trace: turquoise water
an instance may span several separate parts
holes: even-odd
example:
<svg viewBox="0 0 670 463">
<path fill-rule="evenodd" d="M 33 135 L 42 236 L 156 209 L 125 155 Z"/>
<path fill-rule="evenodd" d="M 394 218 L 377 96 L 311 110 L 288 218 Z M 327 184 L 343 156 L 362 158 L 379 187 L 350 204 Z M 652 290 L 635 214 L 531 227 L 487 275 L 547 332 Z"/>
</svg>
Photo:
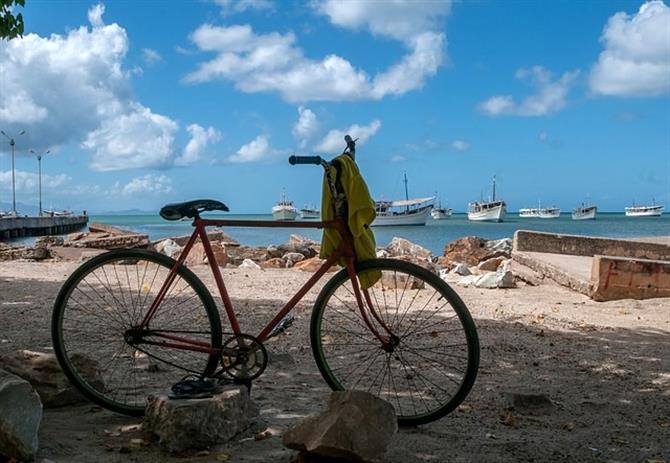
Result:
<svg viewBox="0 0 670 463">
<path fill-rule="evenodd" d="M 519 229 L 532 230 L 568 234 L 615 237 L 657 236 L 670 235 L 670 214 L 665 214 L 660 217 L 643 217 L 635 218 L 627 217 L 622 213 L 599 213 L 596 220 L 586 221 L 573 221 L 569 213 L 555 219 L 522 219 L 510 214 L 503 223 L 468 222 L 466 214 L 455 214 L 449 219 L 438 221 L 428 220 L 426 227 L 375 227 L 374 231 L 378 245 L 386 245 L 395 236 L 402 237 L 428 248 L 435 254 L 441 254 L 446 243 L 463 236 L 474 235 L 489 239 L 512 237 L 515 231 Z M 190 222 L 183 221 L 171 222 L 163 220 L 157 215 L 118 215 L 92 216 L 90 221 L 104 223 L 117 226 L 149 235 L 152 240 L 168 237 L 190 234 L 192 228 Z M 322 232 L 315 229 L 227 227 L 224 231 L 246 246 L 263 246 L 284 243 L 292 233 L 319 240 Z M 271 215 L 228 215 L 211 215 L 207 217 L 255 220 L 271 220 Z"/>
</svg>

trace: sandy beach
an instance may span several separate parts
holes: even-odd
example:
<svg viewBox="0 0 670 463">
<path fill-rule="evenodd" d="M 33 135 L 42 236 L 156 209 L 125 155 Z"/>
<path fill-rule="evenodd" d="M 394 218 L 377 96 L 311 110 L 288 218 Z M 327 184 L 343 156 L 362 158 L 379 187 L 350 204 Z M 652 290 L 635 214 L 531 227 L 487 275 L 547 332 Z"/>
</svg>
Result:
<svg viewBox="0 0 670 463">
<path fill-rule="evenodd" d="M 433 462 L 606 461 L 615 462 L 668 461 L 670 452 L 670 299 L 630 300 L 598 303 L 546 280 L 541 285 L 492 290 L 455 287 L 476 320 L 482 348 L 480 374 L 470 395 L 457 411 L 430 425 L 401 430 L 388 452 L 384 462 Z M 229 444 L 199 455 L 171 456 L 161 451 L 156 443 L 136 449 L 127 447 L 131 439 L 141 437 L 141 431 L 120 432 L 122 426 L 139 423 L 139 419 L 127 418 L 90 405 L 45 410 L 41 427 L 39 458 L 59 462 L 184 461 L 223 461 L 216 458 L 230 457 L 229 461 L 290 462 L 296 453 L 283 448 L 279 437 L 286 428 L 298 423 L 302 417 L 321 409 L 330 391 L 318 372 L 309 348 L 308 331 L 309 316 L 320 284 L 297 306 L 295 323 L 286 333 L 268 342 L 272 362 L 264 375 L 254 383 L 252 398 L 261 406 L 261 420 L 254 428 Z M 0 262 L 0 356 L 22 349 L 51 351 L 49 324 L 53 301 L 63 281 L 78 266 L 75 262 Z M 225 269 L 223 274 L 245 330 L 254 333 L 310 275 L 290 269 Z M 506 393 L 544 393 L 555 405 L 554 410 L 536 416 L 506 410 Z M 207 266 L 195 266 L 195 271 L 211 290 L 214 286 Z M 269 430 L 273 437 L 255 441 L 254 434 Z"/>
</svg>

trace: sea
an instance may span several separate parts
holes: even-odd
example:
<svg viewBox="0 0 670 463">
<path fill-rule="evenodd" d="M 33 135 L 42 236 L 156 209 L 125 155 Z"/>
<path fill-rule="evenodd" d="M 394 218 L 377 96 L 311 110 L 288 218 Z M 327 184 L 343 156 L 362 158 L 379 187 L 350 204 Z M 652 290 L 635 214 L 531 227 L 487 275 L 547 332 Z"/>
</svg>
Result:
<svg viewBox="0 0 670 463">
<path fill-rule="evenodd" d="M 372 227 L 378 246 L 385 246 L 395 237 L 405 238 L 428 249 L 435 255 L 441 255 L 446 244 L 458 238 L 473 235 L 488 239 L 498 239 L 513 236 L 515 231 L 521 229 L 566 234 L 624 238 L 641 237 L 670 236 L 670 214 L 666 213 L 659 217 L 627 217 L 622 213 L 598 213 L 596 220 L 576 221 L 571 219 L 570 212 L 553 219 L 523 218 L 510 214 L 500 223 L 470 222 L 465 213 L 457 213 L 444 220 L 434 220 L 429 218 L 426 226 Z M 165 221 L 157 214 L 153 215 L 94 215 L 90 217 L 90 222 L 97 222 L 111 225 L 149 235 L 151 240 L 190 234 L 192 230 L 191 221 Z M 250 246 L 262 246 L 285 243 L 292 233 L 320 241 L 322 231 L 317 229 L 229 227 L 224 227 L 223 230 L 242 244 Z M 216 215 L 208 214 L 206 218 L 216 218 L 246 220 L 272 220 L 271 215 Z"/>
</svg>

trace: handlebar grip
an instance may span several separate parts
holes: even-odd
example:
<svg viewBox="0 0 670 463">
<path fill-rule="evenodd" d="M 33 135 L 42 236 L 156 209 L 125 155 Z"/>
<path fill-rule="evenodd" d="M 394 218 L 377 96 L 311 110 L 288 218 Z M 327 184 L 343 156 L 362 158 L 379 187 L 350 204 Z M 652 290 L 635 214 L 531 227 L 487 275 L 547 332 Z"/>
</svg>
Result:
<svg viewBox="0 0 670 463">
<path fill-rule="evenodd" d="M 302 164 L 309 164 L 320 165 L 322 162 L 322 158 L 319 156 L 299 156 L 291 155 L 288 160 L 291 165 Z"/>
</svg>

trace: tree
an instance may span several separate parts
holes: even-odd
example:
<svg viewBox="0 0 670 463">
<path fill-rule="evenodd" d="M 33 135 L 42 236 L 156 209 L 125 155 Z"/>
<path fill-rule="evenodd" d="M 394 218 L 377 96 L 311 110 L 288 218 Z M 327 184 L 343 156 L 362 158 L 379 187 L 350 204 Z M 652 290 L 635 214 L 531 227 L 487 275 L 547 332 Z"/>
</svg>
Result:
<svg viewBox="0 0 670 463">
<path fill-rule="evenodd" d="M 12 6 L 15 5 L 23 7 L 25 6 L 25 0 L 0 0 L 0 40 L 5 39 L 9 40 L 16 37 L 23 35 L 24 29 L 24 21 L 21 12 L 15 15 L 12 11 Z"/>
</svg>

